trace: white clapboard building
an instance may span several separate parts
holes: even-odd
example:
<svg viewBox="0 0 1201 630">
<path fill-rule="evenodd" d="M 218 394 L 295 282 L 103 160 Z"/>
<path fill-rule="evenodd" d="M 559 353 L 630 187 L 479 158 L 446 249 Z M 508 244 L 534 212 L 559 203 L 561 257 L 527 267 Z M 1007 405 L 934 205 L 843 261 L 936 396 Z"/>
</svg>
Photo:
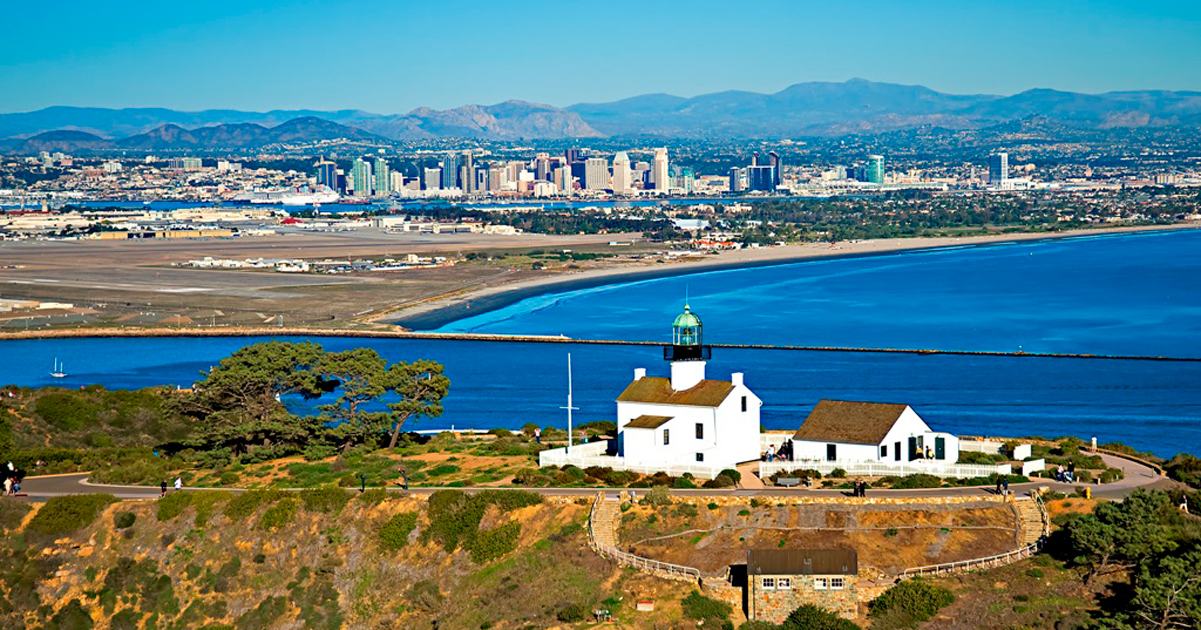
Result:
<svg viewBox="0 0 1201 630">
<path fill-rule="evenodd" d="M 617 399 L 617 436 L 615 444 L 596 443 L 575 446 L 570 454 L 563 448 L 540 453 L 541 465 L 609 466 L 615 469 L 647 473 L 662 471 L 676 476 L 690 471 L 695 477 L 712 478 L 723 469 L 733 468 L 739 463 L 758 460 L 760 455 L 760 409 L 762 402 L 746 385 L 742 373 L 733 373 L 729 380 L 706 379 L 706 364 L 712 348 L 703 344 L 701 320 L 685 305 L 685 311 L 674 320 L 672 345 L 664 347 L 664 358 L 670 365 L 670 377 L 648 376 L 645 368 L 635 369 L 633 379 Z"/>
<path fill-rule="evenodd" d="M 853 462 L 871 462 L 905 464 L 917 461 L 954 464 L 959 458 L 959 441 L 956 435 L 933 431 L 909 405 L 851 401 L 821 400 L 809 415 L 792 438 L 794 461 L 842 463 Z"/>
</svg>

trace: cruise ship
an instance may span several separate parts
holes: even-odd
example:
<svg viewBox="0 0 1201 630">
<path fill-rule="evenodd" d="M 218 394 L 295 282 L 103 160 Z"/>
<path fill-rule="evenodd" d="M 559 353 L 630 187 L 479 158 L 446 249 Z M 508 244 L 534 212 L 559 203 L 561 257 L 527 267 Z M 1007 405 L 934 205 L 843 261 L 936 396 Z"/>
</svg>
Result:
<svg viewBox="0 0 1201 630">
<path fill-rule="evenodd" d="M 339 194 L 326 186 L 322 185 L 312 189 L 306 188 L 263 190 L 255 190 L 238 195 L 234 200 L 258 204 L 274 204 L 292 206 L 317 205 L 337 202 L 340 198 Z"/>
</svg>

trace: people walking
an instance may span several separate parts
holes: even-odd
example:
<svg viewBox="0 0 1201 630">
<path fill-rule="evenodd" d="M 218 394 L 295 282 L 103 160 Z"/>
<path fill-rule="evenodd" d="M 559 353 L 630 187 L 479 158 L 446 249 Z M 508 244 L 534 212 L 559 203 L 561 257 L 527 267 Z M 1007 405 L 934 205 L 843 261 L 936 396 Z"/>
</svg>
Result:
<svg viewBox="0 0 1201 630">
<path fill-rule="evenodd" d="M 541 429 L 536 427 L 534 430 L 534 436 L 537 444 L 541 444 Z"/>
<path fill-rule="evenodd" d="M 997 495 L 1001 495 L 1002 491 L 1002 482 L 1000 476 L 996 481 L 996 493 Z"/>
<path fill-rule="evenodd" d="M 774 445 L 769 445 L 768 454 L 768 461 L 769 463 L 774 461 L 776 454 L 776 450 Z"/>
<path fill-rule="evenodd" d="M 178 491 L 182 490 L 182 479 L 179 477 L 177 477 L 174 483 L 174 488 L 177 492 Z"/>
<path fill-rule="evenodd" d="M 160 498 L 166 496 L 168 487 L 166 481 L 162 480 L 160 483 Z"/>
<path fill-rule="evenodd" d="M 1009 481 L 1007 475 L 1002 475 L 1002 485 L 1005 496 L 1009 494 Z"/>
<path fill-rule="evenodd" d="M 6 476 L 3 481 L 4 485 L 4 494 L 7 496 L 11 495 L 12 479 Z"/>
</svg>

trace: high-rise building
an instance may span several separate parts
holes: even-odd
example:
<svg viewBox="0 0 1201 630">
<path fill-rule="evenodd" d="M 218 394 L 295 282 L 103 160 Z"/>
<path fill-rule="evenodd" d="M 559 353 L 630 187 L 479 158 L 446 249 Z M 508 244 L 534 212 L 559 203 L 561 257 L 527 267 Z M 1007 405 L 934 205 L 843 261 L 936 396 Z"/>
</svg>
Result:
<svg viewBox="0 0 1201 630">
<path fill-rule="evenodd" d="M 869 155 L 866 170 L 866 181 L 871 183 L 880 184 L 884 184 L 884 157 L 880 155 Z"/>
<path fill-rule="evenodd" d="M 691 194 L 695 192 L 695 173 L 693 168 L 689 167 L 686 167 L 680 170 L 680 177 L 679 188 L 681 188 L 685 194 Z"/>
<path fill-rule="evenodd" d="M 471 151 L 466 150 L 461 153 L 460 163 L 461 165 L 459 179 L 460 186 L 465 194 L 475 192 L 477 179 L 476 172 Z"/>
<path fill-rule="evenodd" d="M 774 188 L 779 187 L 782 181 L 782 173 L 781 175 L 782 166 L 779 155 L 776 151 L 771 151 L 768 153 L 769 159 L 769 165 L 773 167 L 775 180 L 774 183 Z"/>
<path fill-rule="evenodd" d="M 630 161 L 627 153 L 623 151 L 617 153 L 614 158 L 613 164 L 612 187 L 613 192 L 619 194 L 627 194 L 632 190 L 632 186 L 630 165 Z"/>
<path fill-rule="evenodd" d="M 568 164 L 571 165 L 584 162 L 584 152 L 577 148 L 569 148 L 565 150 L 564 155 Z"/>
<path fill-rule="evenodd" d="M 317 184 L 325 186 L 333 190 L 337 190 L 337 168 L 334 162 L 322 159 L 315 163 Z"/>
<path fill-rule="evenodd" d="M 771 165 L 764 164 L 750 166 L 746 169 L 747 177 L 747 189 L 754 191 L 770 192 L 776 190 L 775 181 L 775 169 Z"/>
<path fill-rule="evenodd" d="M 608 162 L 605 158 L 588 158 L 585 162 L 585 172 L 584 185 L 587 190 L 607 190 L 610 186 L 610 182 Z"/>
<path fill-rule="evenodd" d="M 652 172 L 654 187 L 656 191 L 667 192 L 670 182 L 668 174 L 669 168 L 667 148 L 656 148 L 654 154 Z"/>
<path fill-rule="evenodd" d="M 371 195 L 372 187 L 372 170 L 370 165 L 365 161 L 358 157 L 352 164 L 350 180 L 356 197 L 367 197 Z"/>
<path fill-rule="evenodd" d="M 1008 188 L 1008 183 L 1009 175 L 1008 154 L 1004 152 L 999 152 L 990 156 L 989 163 L 989 182 L 992 186 L 1002 189 Z"/>
<path fill-rule="evenodd" d="M 437 190 L 441 188 L 442 178 L 442 172 L 440 168 L 433 168 L 427 167 L 424 169 L 423 186 L 424 190 Z"/>
<path fill-rule="evenodd" d="M 560 191 L 564 194 L 571 195 L 574 189 L 573 183 L 574 177 L 572 173 L 571 164 L 565 163 L 554 171 L 555 181 Z"/>
<path fill-rule="evenodd" d="M 391 172 L 387 161 L 382 158 L 376 158 L 374 162 L 374 192 L 375 196 L 386 196 L 392 191 L 391 180 Z"/>
<path fill-rule="evenodd" d="M 458 188 L 459 164 L 459 159 L 457 154 L 453 153 L 447 153 L 443 158 L 441 164 L 442 177 L 441 188 L 446 189 Z"/>
<path fill-rule="evenodd" d="M 730 167 L 728 178 L 729 179 L 728 188 L 730 192 L 739 192 L 745 190 L 745 173 L 744 169 L 737 167 Z"/>
<path fill-rule="evenodd" d="M 551 170 L 549 153 L 542 152 L 536 154 L 534 166 L 535 179 L 541 181 L 550 180 Z"/>
<path fill-rule="evenodd" d="M 488 169 L 488 190 L 494 192 L 503 190 L 508 180 L 507 175 L 507 169 L 499 166 L 493 166 Z"/>
<path fill-rule="evenodd" d="M 390 184 L 391 182 L 390 191 L 401 192 L 405 190 L 405 178 L 403 173 L 395 171 L 392 171 L 390 177 Z"/>
</svg>

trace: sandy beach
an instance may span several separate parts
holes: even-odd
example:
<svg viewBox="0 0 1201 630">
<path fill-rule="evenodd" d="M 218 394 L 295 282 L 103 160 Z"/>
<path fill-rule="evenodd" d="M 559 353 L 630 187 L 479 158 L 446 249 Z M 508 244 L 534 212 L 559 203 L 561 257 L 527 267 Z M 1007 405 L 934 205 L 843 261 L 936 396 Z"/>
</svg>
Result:
<svg viewBox="0 0 1201 630">
<path fill-rule="evenodd" d="M 831 243 L 815 243 L 726 251 L 716 254 L 699 253 L 667 262 L 647 262 L 569 273 L 557 273 L 541 278 L 529 279 L 446 295 L 379 316 L 376 321 L 386 321 L 410 330 L 433 330 L 453 321 L 504 307 L 530 297 L 618 283 L 731 269 L 785 264 L 821 258 L 867 256 L 907 251 L 952 247 L 992 245 L 1022 241 L 1032 241 L 1112 234 L 1201 228 L 1201 223 L 1193 222 L 1171 225 L 1114 227 L 1074 230 L 1052 233 L 1017 233 L 954 237 L 880 239 Z"/>
</svg>

